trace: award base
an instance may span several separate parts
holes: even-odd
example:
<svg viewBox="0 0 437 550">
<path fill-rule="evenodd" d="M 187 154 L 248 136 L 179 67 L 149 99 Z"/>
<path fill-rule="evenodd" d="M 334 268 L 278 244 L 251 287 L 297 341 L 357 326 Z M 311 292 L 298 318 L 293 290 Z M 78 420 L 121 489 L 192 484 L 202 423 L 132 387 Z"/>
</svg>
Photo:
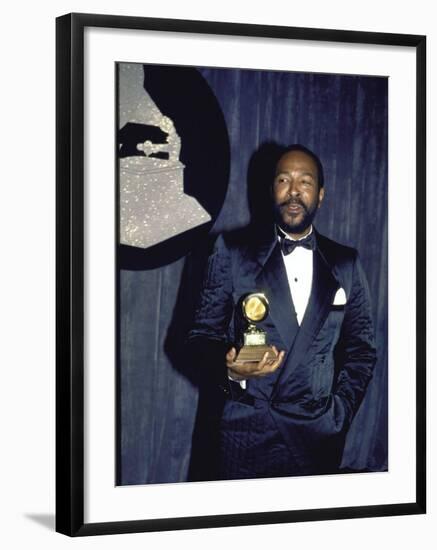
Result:
<svg viewBox="0 0 437 550">
<path fill-rule="evenodd" d="M 262 360 L 263 357 L 266 352 L 268 353 L 268 360 L 274 359 L 277 357 L 274 351 L 271 346 L 262 344 L 260 345 L 245 345 L 240 349 L 234 362 L 239 363 L 255 362 L 257 363 Z"/>
</svg>

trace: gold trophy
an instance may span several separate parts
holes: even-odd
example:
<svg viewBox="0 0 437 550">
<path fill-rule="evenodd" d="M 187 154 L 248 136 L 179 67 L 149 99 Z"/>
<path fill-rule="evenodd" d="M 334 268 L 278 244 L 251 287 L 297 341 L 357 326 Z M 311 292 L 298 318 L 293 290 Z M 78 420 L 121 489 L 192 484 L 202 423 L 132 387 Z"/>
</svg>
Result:
<svg viewBox="0 0 437 550">
<path fill-rule="evenodd" d="M 264 320 L 267 316 L 269 312 L 269 304 L 267 298 L 264 293 L 251 293 L 244 297 L 241 303 L 242 313 L 248 324 L 247 328 L 243 335 L 243 345 L 240 349 L 235 360 L 236 363 L 257 362 L 261 361 L 265 353 L 268 352 L 268 360 L 277 358 L 271 346 L 267 345 L 267 335 L 265 331 L 255 325 Z"/>
</svg>

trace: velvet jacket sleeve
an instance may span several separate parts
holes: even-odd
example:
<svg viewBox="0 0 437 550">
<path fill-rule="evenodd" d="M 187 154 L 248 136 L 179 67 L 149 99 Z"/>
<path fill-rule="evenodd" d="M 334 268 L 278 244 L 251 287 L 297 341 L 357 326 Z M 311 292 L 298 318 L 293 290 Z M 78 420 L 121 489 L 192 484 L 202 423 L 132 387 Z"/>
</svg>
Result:
<svg viewBox="0 0 437 550">
<path fill-rule="evenodd" d="M 218 236 L 213 251 L 208 259 L 195 311 L 193 324 L 188 336 L 188 348 L 191 359 L 196 365 L 201 381 L 220 385 L 224 390 L 229 386 L 225 361 L 225 355 L 231 345 L 230 325 L 233 314 L 232 281 L 232 268 L 231 253 L 222 236 Z"/>
</svg>

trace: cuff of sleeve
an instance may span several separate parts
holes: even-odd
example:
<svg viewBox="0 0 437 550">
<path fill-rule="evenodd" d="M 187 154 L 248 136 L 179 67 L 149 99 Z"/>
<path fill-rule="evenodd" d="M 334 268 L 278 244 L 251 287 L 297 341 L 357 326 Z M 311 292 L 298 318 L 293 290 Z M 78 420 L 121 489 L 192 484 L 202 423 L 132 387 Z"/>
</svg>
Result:
<svg viewBox="0 0 437 550">
<path fill-rule="evenodd" d="M 246 380 L 236 380 L 236 379 L 232 377 L 228 374 L 228 379 L 234 382 L 239 383 L 239 384 L 244 391 L 246 388 Z"/>
</svg>

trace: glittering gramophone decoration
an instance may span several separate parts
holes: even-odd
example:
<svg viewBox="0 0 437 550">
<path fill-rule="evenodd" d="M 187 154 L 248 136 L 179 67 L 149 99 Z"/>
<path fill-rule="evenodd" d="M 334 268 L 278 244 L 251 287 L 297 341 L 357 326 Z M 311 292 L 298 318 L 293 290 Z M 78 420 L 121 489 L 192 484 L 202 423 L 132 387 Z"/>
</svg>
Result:
<svg viewBox="0 0 437 550">
<path fill-rule="evenodd" d="M 270 345 L 267 344 L 267 333 L 263 330 L 255 325 L 261 322 L 268 316 L 269 310 L 269 303 L 265 294 L 261 292 L 257 293 L 251 293 L 244 296 L 239 303 L 243 316 L 248 324 L 243 334 L 243 344 L 238 353 L 235 362 L 239 363 L 252 362 L 260 362 L 266 352 L 268 353 L 268 360 L 276 358 L 276 354 Z"/>
<path fill-rule="evenodd" d="M 163 143 L 157 143 L 150 139 L 137 143 L 135 153 L 120 158 L 120 243 L 145 249 L 210 221 L 211 217 L 196 199 L 184 193 L 184 165 L 179 159 L 181 141 L 173 121 L 161 112 L 144 87 L 144 70 L 142 64 L 119 64 L 119 129 L 122 130 L 127 124 L 144 125 L 168 135 Z"/>
</svg>

